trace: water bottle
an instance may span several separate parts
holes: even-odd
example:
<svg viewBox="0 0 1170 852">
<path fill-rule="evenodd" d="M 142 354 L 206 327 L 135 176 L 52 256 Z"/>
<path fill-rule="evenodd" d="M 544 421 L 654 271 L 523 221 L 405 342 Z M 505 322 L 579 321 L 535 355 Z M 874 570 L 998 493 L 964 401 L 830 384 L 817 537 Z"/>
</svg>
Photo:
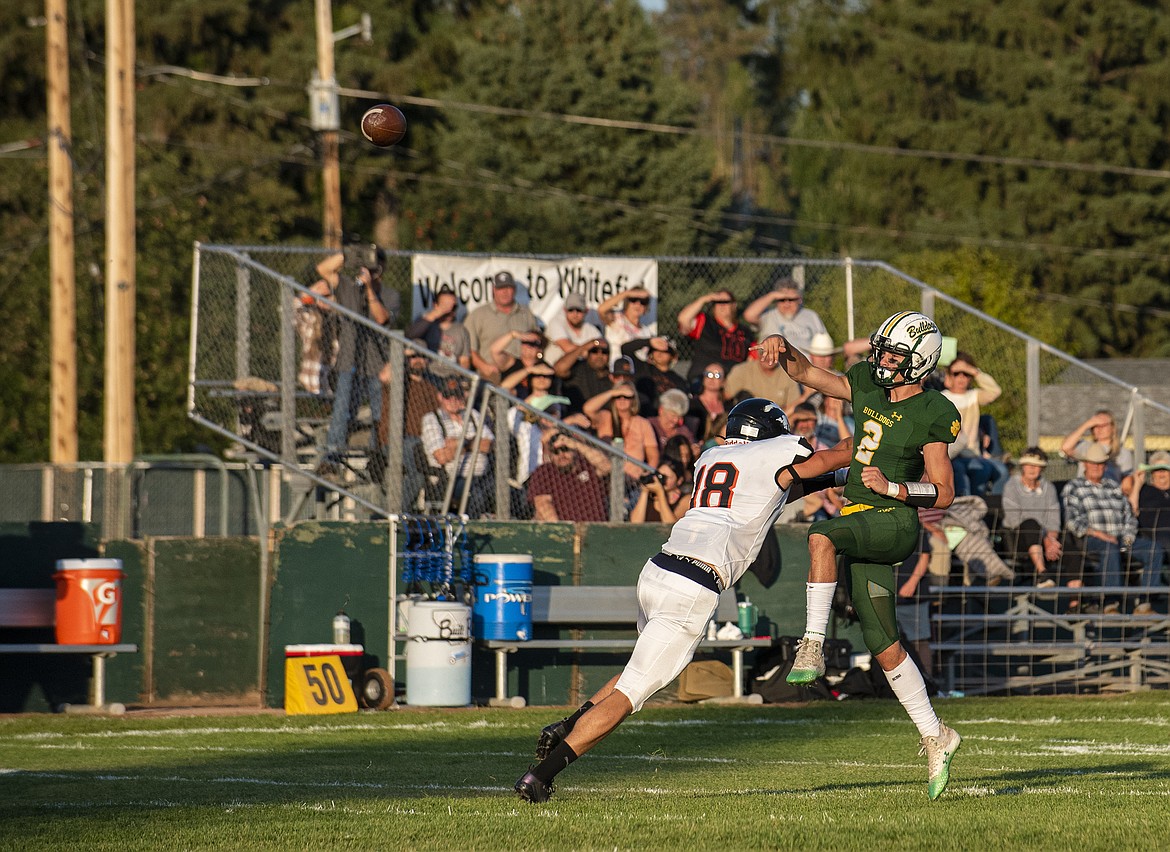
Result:
<svg viewBox="0 0 1170 852">
<path fill-rule="evenodd" d="M 745 597 L 745 600 L 738 603 L 738 625 L 741 632 L 745 637 L 753 636 L 756 623 L 756 607 L 750 602 L 750 598 Z"/>
<path fill-rule="evenodd" d="M 347 614 L 342 610 L 337 613 L 332 622 L 333 634 L 333 643 L 339 645 L 350 644 L 351 634 L 351 621 Z"/>
</svg>

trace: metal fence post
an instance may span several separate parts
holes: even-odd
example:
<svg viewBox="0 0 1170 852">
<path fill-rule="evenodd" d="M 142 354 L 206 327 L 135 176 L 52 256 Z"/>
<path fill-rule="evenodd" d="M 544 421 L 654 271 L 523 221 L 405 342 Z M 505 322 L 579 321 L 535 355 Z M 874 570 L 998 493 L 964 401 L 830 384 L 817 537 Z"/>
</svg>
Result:
<svg viewBox="0 0 1170 852">
<path fill-rule="evenodd" d="M 495 493 L 495 514 L 497 519 L 507 520 L 511 519 L 510 504 L 510 473 L 512 467 L 510 434 L 511 430 L 508 418 L 508 403 L 505 397 L 493 395 L 494 420 L 496 425 L 494 447 Z M 460 514 L 466 510 L 461 506 Z M 487 406 L 483 406 L 486 414 Z"/>
<path fill-rule="evenodd" d="M 1040 404 L 1040 347 L 1038 341 L 1030 338 L 1026 341 L 1025 356 L 1026 394 L 1026 438 L 1027 446 L 1037 446 L 1039 442 Z"/>
<path fill-rule="evenodd" d="M 295 467 L 297 462 L 296 455 L 296 369 L 294 309 L 293 302 L 294 293 L 284 287 L 278 287 L 279 304 L 280 350 L 280 384 L 281 460 L 286 466 Z"/>
<path fill-rule="evenodd" d="M 250 322 L 251 302 L 250 269 L 242 265 L 236 265 L 236 283 L 237 289 L 235 302 L 236 306 L 236 378 L 243 378 L 251 375 L 251 345 Z"/>
<path fill-rule="evenodd" d="M 404 367 L 404 347 L 398 340 L 391 338 L 389 348 L 390 381 L 386 415 L 388 426 L 387 444 L 384 448 L 385 458 L 374 462 L 387 465 L 384 471 L 385 503 L 388 513 L 412 511 L 403 505 L 404 497 L 404 481 L 400 472 L 404 470 L 403 442 L 405 418 L 405 396 L 408 382 Z M 373 424 L 371 428 L 378 430 L 378 424 Z"/>
</svg>

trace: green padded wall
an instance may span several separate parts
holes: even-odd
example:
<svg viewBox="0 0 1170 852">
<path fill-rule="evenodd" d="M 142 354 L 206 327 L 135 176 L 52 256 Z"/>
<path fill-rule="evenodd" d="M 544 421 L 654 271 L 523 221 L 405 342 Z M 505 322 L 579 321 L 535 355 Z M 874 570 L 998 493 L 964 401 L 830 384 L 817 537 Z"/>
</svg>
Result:
<svg viewBox="0 0 1170 852">
<path fill-rule="evenodd" d="M 152 556 L 146 583 L 153 606 L 149 662 L 153 701 L 179 704 L 190 700 L 259 703 L 259 608 L 258 541 L 248 538 L 206 539 L 165 539 L 151 539 L 146 543 Z"/>
<path fill-rule="evenodd" d="M 124 575 L 122 590 L 122 642 L 137 644 L 140 650 L 135 654 L 120 654 L 106 661 L 106 700 L 111 703 L 118 702 L 127 705 L 143 702 L 147 693 L 146 664 L 148 649 L 146 638 L 147 605 L 146 582 L 147 553 L 144 542 L 112 541 L 105 545 L 105 557 L 121 559 Z"/>
<path fill-rule="evenodd" d="M 268 653 L 266 701 L 271 706 L 284 706 L 284 649 L 286 645 L 332 643 L 332 619 L 343 607 L 352 620 L 352 641 L 363 645 L 373 658 L 367 664 L 386 667 L 388 645 L 389 565 L 390 550 L 386 524 L 307 521 L 275 531 L 276 552 L 273 558 Z"/>
</svg>

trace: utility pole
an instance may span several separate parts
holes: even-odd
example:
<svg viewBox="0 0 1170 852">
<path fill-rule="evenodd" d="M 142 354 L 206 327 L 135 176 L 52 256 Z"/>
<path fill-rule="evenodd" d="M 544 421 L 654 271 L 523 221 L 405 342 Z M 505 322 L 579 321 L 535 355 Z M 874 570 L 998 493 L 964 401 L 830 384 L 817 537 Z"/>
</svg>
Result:
<svg viewBox="0 0 1170 852">
<path fill-rule="evenodd" d="M 338 86 L 335 78 L 334 45 L 332 26 L 331 0 L 315 0 L 317 51 L 317 70 L 310 87 L 312 113 L 311 120 L 312 126 L 320 135 L 323 163 L 323 185 L 324 205 L 323 228 L 324 245 L 329 248 L 341 248 L 342 235 L 339 147 L 339 117 Z"/>
<path fill-rule="evenodd" d="M 75 253 L 74 249 L 72 146 L 66 0 L 46 0 L 47 44 L 46 56 L 48 135 L 50 260 L 51 302 L 50 309 L 51 337 L 50 412 L 50 462 L 55 465 L 76 463 L 78 458 Z"/>
<path fill-rule="evenodd" d="M 370 15 L 363 12 L 360 23 L 336 32 L 332 30 L 331 0 L 315 0 L 315 12 L 317 47 L 317 65 L 309 89 L 311 109 L 311 127 L 320 133 L 322 156 L 324 208 L 323 217 L 324 246 L 337 249 L 342 245 L 342 229 L 339 148 L 339 103 L 338 86 L 335 76 L 334 43 L 357 34 L 368 44 L 372 39 L 372 27 Z"/>
<path fill-rule="evenodd" d="M 135 124 L 135 29 L 133 0 L 106 0 L 106 134 L 107 138 L 106 181 L 107 188 L 106 221 L 107 262 L 106 266 L 104 443 L 105 459 L 108 463 L 127 464 L 133 462 L 135 426 L 135 301 L 136 297 L 135 172 L 134 128 Z"/>
</svg>

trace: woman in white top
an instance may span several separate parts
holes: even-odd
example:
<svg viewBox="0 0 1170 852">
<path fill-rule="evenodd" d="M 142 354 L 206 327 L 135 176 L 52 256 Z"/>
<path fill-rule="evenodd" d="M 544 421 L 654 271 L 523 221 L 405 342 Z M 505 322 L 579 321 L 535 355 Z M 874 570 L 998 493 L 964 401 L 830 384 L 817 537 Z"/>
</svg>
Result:
<svg viewBox="0 0 1170 852">
<path fill-rule="evenodd" d="M 616 293 L 600 303 L 597 309 L 598 314 L 606 326 L 605 336 L 610 345 L 611 368 L 621 354 L 621 348 L 623 344 L 636 338 L 649 338 L 655 334 L 652 325 L 644 325 L 643 321 L 649 309 L 651 294 L 645 288 L 637 287 L 632 289 Z"/>
</svg>

